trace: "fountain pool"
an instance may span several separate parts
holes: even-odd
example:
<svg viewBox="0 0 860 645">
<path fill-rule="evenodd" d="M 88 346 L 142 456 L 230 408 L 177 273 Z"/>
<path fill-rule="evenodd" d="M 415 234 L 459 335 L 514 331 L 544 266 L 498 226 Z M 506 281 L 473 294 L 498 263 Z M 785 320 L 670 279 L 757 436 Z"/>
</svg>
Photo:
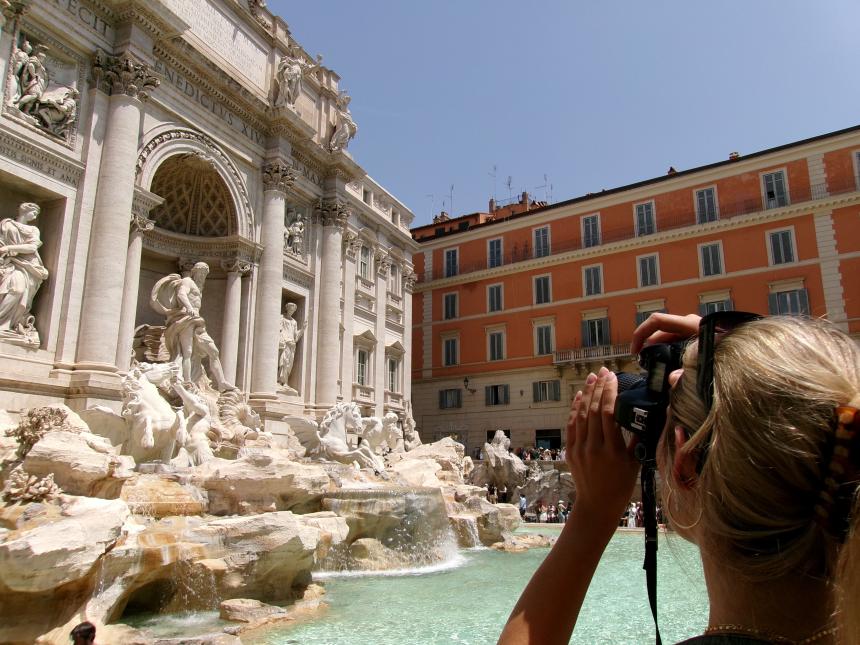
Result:
<svg viewBox="0 0 860 645">
<path fill-rule="evenodd" d="M 328 575 L 325 582 L 330 610 L 326 616 L 308 623 L 270 631 L 245 642 L 256 645 L 344 645 L 372 643 L 376 645 L 483 644 L 494 643 L 521 590 L 548 551 L 544 548 L 516 554 L 481 549 L 462 551 L 452 565 L 404 572 L 399 575 L 359 574 Z M 643 538 L 641 532 L 619 532 L 614 536 L 597 570 L 595 581 L 588 594 L 572 644 L 653 643 L 654 635 L 642 570 Z M 707 623 L 708 602 L 696 548 L 674 535 L 661 535 L 658 573 L 659 613 L 663 642 L 676 642 L 701 632 Z M 187 630 L 191 621 L 197 622 L 198 630 L 207 615 L 196 614 L 192 616 L 154 619 L 166 636 L 171 630 L 171 620 L 176 631 Z M 217 621 L 217 614 L 208 614 L 212 627 Z"/>
</svg>

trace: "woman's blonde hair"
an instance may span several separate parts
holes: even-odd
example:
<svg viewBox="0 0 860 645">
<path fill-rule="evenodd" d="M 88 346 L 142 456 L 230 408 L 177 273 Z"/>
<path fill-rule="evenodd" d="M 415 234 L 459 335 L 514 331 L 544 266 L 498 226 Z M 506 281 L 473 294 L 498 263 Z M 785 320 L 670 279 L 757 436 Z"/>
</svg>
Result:
<svg viewBox="0 0 860 645">
<path fill-rule="evenodd" d="M 860 347 L 849 337 L 828 322 L 791 317 L 772 317 L 745 324 L 727 335 L 716 345 L 714 361 L 714 401 L 707 416 L 696 389 L 697 344 L 691 343 L 685 352 L 683 377 L 672 393 L 672 421 L 693 433 L 683 449 L 699 456 L 700 474 L 695 489 L 699 508 L 690 511 L 703 525 L 700 548 L 720 556 L 741 575 L 757 581 L 800 571 L 832 582 L 845 642 L 860 642 L 860 503 L 855 496 L 852 512 L 853 526 L 843 545 L 816 522 L 815 512 L 829 460 L 829 437 L 834 427 L 836 405 L 860 405 Z M 663 441 L 665 463 L 672 463 L 674 449 L 670 440 Z M 682 482 L 668 482 L 671 487 Z"/>
</svg>

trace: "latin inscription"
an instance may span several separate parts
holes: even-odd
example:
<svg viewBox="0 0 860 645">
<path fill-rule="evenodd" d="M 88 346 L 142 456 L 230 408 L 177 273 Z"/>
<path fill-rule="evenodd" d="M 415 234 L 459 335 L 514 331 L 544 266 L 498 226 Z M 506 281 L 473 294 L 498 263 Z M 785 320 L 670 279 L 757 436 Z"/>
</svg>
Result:
<svg viewBox="0 0 860 645">
<path fill-rule="evenodd" d="M 241 134 L 257 145 L 263 145 L 265 141 L 265 136 L 242 120 L 225 106 L 209 94 L 192 83 L 178 71 L 169 66 L 164 61 L 158 60 L 155 63 L 155 69 L 165 82 L 173 86 L 187 97 L 201 106 L 207 111 L 216 116 L 233 129 Z"/>
<path fill-rule="evenodd" d="M 267 52 L 241 31 L 240 27 L 207 0 L 164 0 L 165 4 L 181 18 L 190 25 L 192 33 L 258 86 L 265 90 L 265 73 L 267 69 Z"/>
<path fill-rule="evenodd" d="M 77 187 L 80 174 L 77 170 L 64 165 L 46 155 L 34 151 L 27 145 L 9 136 L 0 134 L 0 157 L 22 164 L 36 171 L 73 187 Z"/>
<path fill-rule="evenodd" d="M 96 33 L 108 40 L 113 40 L 113 26 L 108 23 L 87 6 L 79 0 L 48 0 L 57 8 L 73 16 L 80 22 Z"/>
</svg>

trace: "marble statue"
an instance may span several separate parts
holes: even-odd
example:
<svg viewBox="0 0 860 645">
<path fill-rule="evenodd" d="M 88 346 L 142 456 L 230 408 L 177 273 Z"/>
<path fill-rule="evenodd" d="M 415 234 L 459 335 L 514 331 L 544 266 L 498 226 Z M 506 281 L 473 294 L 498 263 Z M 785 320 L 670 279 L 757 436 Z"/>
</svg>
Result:
<svg viewBox="0 0 860 645">
<path fill-rule="evenodd" d="M 59 137 L 67 139 L 72 126 L 76 122 L 79 93 L 76 88 L 60 85 L 49 87 L 50 74 L 46 66 L 46 48 L 40 44 L 34 48 L 25 38 L 20 47 L 15 48 L 11 56 L 9 77 L 7 83 L 8 105 L 18 110 L 22 118 L 33 124 L 45 129 Z"/>
<path fill-rule="evenodd" d="M 288 302 L 285 307 L 284 314 L 281 319 L 279 341 L 278 383 L 289 389 L 288 381 L 294 364 L 296 348 L 297 344 L 303 335 L 307 325 L 307 320 L 300 329 L 297 322 L 292 318 L 297 309 L 296 303 Z"/>
<path fill-rule="evenodd" d="M 15 48 L 11 56 L 9 66 L 9 74 L 7 86 L 7 101 L 10 106 L 16 107 L 23 94 L 22 79 L 22 75 L 29 61 L 32 51 L 32 47 L 28 40 L 25 39 L 20 46 Z"/>
<path fill-rule="evenodd" d="M 35 111 L 36 115 L 42 122 L 45 127 L 57 136 L 65 138 L 76 119 L 77 113 L 77 101 L 80 93 L 74 88 L 60 86 L 44 92 Z"/>
<path fill-rule="evenodd" d="M 305 226 L 300 214 L 289 226 L 286 233 L 287 237 L 287 249 L 291 252 L 299 256 L 303 256 L 304 252 L 303 247 L 303 239 Z"/>
<path fill-rule="evenodd" d="M 367 443 L 362 443 L 355 449 L 350 449 L 347 438 L 347 430 L 356 431 L 362 428 L 363 422 L 360 411 L 357 404 L 353 402 L 339 402 L 328 411 L 320 423 L 309 451 L 310 456 L 315 456 L 320 458 L 347 464 L 357 463 L 360 468 L 369 468 L 377 472 L 384 472 L 384 463 L 380 457 L 374 454 Z"/>
<path fill-rule="evenodd" d="M 38 346 L 40 342 L 39 335 L 34 325 L 35 319 L 31 312 L 34 297 L 43 281 L 48 277 L 48 272 L 44 266 L 38 252 L 41 242 L 39 229 L 30 223 L 40 214 L 40 207 L 34 203 L 27 202 L 20 204 L 17 219 L 6 218 L 0 221 L 0 339 L 25 345 Z"/>
<path fill-rule="evenodd" d="M 205 320 L 200 316 L 203 287 L 210 268 L 206 263 L 198 262 L 192 267 L 190 277 L 183 277 L 177 274 L 171 274 L 159 280 L 152 289 L 150 303 L 155 311 L 166 316 L 166 327 L 164 333 L 164 343 L 170 355 L 170 360 L 175 362 L 181 367 L 181 376 L 184 381 L 198 383 L 204 375 L 203 360 L 208 358 L 208 374 L 219 393 L 236 387 L 226 381 L 220 361 L 219 351 L 214 341 L 207 332 Z"/>
<path fill-rule="evenodd" d="M 423 444 L 419 434 L 416 429 L 416 423 L 412 415 L 412 406 L 411 401 L 406 400 L 406 409 L 402 425 L 403 438 L 405 451 L 409 451 Z"/>
<path fill-rule="evenodd" d="M 276 75 L 277 87 L 277 92 L 274 103 L 275 107 L 294 106 L 301 93 L 304 78 L 319 69 L 323 58 L 318 55 L 315 63 L 308 62 L 302 56 L 298 48 L 292 47 L 287 55 L 280 59 Z"/>
<path fill-rule="evenodd" d="M 350 96 L 343 91 L 337 101 L 337 123 L 329 143 L 329 147 L 332 152 L 335 152 L 346 149 L 349 142 L 357 134 L 357 125 L 353 119 L 348 106 L 351 100 Z"/>
<path fill-rule="evenodd" d="M 175 410 L 162 395 L 157 386 L 176 380 L 180 368 L 175 363 L 134 365 L 122 379 L 122 415 L 126 420 L 129 431 L 128 438 L 123 447 L 123 453 L 130 455 L 138 462 L 158 460 L 164 463 L 169 463 L 178 447 L 184 446 L 187 436 L 187 422 L 184 412 Z"/>
<path fill-rule="evenodd" d="M 402 453 L 403 443 L 402 433 L 398 427 L 398 418 L 395 413 L 389 412 L 381 419 L 374 416 L 363 418 L 362 423 L 362 431 L 359 436 L 362 440 L 362 446 L 365 442 L 374 454 L 380 454 L 384 452 L 394 452 L 399 445 Z"/>
</svg>

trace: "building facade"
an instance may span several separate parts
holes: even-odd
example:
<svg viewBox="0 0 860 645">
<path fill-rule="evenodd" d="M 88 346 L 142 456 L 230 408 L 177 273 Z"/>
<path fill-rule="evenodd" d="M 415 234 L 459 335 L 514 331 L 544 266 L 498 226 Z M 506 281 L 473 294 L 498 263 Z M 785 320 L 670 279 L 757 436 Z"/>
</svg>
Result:
<svg viewBox="0 0 860 645">
<path fill-rule="evenodd" d="M 0 53 L 4 77 L 0 140 L 0 226 L 6 246 L 12 237 L 29 236 L 28 269 L 7 248 L 0 251 L 0 408 L 16 409 L 63 401 L 76 410 L 100 403 L 118 409 L 121 373 L 133 360 L 158 360 L 166 315 L 152 304 L 163 296 L 164 276 L 189 276 L 197 263 L 208 264 L 199 315 L 210 338 L 194 337 L 210 373 L 220 351 L 221 381 L 238 386 L 270 426 L 287 414 L 316 416 L 340 399 L 357 400 L 367 414 L 404 413 L 410 394 L 412 253 L 417 247 L 408 233 L 413 214 L 360 167 L 345 149 L 357 130 L 337 74 L 301 48 L 282 19 L 271 14 L 261 0 L 0 0 L 3 24 Z M 36 220 L 19 208 L 21 203 L 38 205 Z M 30 291 L 24 294 L 5 276 L 14 275 Z"/>
<path fill-rule="evenodd" d="M 610 190 L 497 218 L 489 214 L 474 214 L 415 229 L 413 235 L 423 248 L 413 257 L 419 278 L 413 297 L 413 386 L 415 417 L 426 441 L 455 434 L 472 455 L 499 428 L 509 433 L 513 446 L 560 446 L 571 395 L 581 388 L 588 373 L 604 363 L 615 369 L 635 368 L 629 347 L 633 329 L 652 312 L 703 313 L 731 308 L 756 312 L 825 316 L 856 338 L 860 335 L 860 129 L 856 127 L 744 156 L 733 153 L 728 160 Z"/>
</svg>

